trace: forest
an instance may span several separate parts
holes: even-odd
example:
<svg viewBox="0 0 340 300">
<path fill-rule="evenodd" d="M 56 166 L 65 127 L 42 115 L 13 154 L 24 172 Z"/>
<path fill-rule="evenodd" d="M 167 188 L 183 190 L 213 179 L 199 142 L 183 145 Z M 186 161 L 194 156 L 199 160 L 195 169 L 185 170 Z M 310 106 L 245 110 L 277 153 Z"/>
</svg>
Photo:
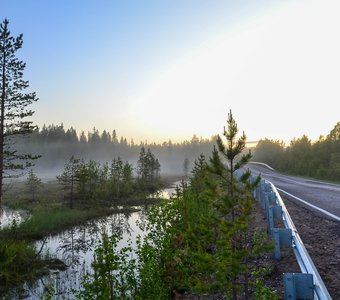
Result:
<svg viewBox="0 0 340 300">
<path fill-rule="evenodd" d="M 216 140 L 216 136 L 213 136 L 209 139 L 200 138 L 195 135 L 189 140 L 184 141 L 180 143 L 174 143 L 170 140 L 161 144 L 143 142 L 136 144 L 132 138 L 129 142 L 125 137 L 119 137 L 114 129 L 111 133 L 105 130 L 100 132 L 94 127 L 92 132 L 85 133 L 83 130 L 79 135 L 74 128 L 64 128 L 63 124 L 57 125 L 52 125 L 54 124 L 35 129 L 29 136 L 24 136 L 17 137 L 14 141 L 16 149 L 20 152 L 25 152 L 30 153 L 35 156 L 42 156 L 33 162 L 35 165 L 34 170 L 40 177 L 51 179 L 58 175 L 72 156 L 83 159 L 87 161 L 92 160 L 96 161 L 100 163 L 109 162 L 118 157 L 124 161 L 129 161 L 135 169 L 137 166 L 137 161 L 141 148 L 150 149 L 153 154 L 157 157 L 162 167 L 162 175 L 181 175 L 187 173 L 191 168 L 195 159 L 202 153 L 208 155 L 211 151 Z"/>
<path fill-rule="evenodd" d="M 299 138 L 294 138 L 287 147 L 284 142 L 279 140 L 264 139 L 260 140 L 254 150 L 254 155 L 253 160 L 263 162 L 268 164 L 274 168 L 280 171 L 295 175 L 299 175 L 336 182 L 340 182 L 340 122 L 338 122 L 326 137 L 320 136 L 318 140 L 313 142 L 305 135 Z"/>
<path fill-rule="evenodd" d="M 162 143 L 150 143 L 146 142 L 135 143 L 133 139 L 129 141 L 123 136 L 119 137 L 115 129 L 111 132 L 104 130 L 100 132 L 95 128 L 90 132 L 81 131 L 79 135 L 73 127 L 66 129 L 63 124 L 57 125 L 52 124 L 35 129 L 29 137 L 18 137 L 15 143 L 18 152 L 25 151 L 41 157 L 35 161 L 34 171 L 42 178 L 53 178 L 61 172 L 66 164 L 72 156 L 86 160 L 94 160 L 100 163 L 110 162 L 118 157 L 124 161 L 129 161 L 134 169 L 136 169 L 138 156 L 141 148 L 150 149 L 158 159 L 162 168 L 162 175 L 187 175 L 188 171 L 194 166 L 194 160 L 201 154 L 208 156 L 216 142 L 216 136 L 206 139 L 193 135 L 191 139 L 176 144 L 170 140 Z M 300 175 L 320 179 L 335 181 L 340 181 L 340 122 L 338 122 L 327 136 L 320 136 L 317 141 L 312 141 L 305 135 L 299 138 L 293 138 L 287 146 L 283 141 L 264 138 L 259 141 L 255 147 L 250 148 L 253 154 L 253 161 L 258 161 L 266 163 L 280 171 L 295 175 Z"/>
</svg>

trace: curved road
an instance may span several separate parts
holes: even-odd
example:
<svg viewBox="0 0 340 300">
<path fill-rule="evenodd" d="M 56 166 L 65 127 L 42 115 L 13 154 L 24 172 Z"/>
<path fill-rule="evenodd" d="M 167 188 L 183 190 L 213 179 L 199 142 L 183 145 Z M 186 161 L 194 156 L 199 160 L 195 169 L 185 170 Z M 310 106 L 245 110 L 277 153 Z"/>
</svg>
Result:
<svg viewBox="0 0 340 300">
<path fill-rule="evenodd" d="M 263 165 L 254 163 L 246 164 L 246 168 L 250 169 L 254 175 L 261 174 L 261 178 L 271 181 L 278 189 L 280 193 L 287 197 L 287 195 L 284 191 L 288 193 L 322 209 L 340 218 L 340 185 L 322 182 L 314 180 L 305 179 L 300 177 L 290 176 L 281 174 Z"/>
</svg>

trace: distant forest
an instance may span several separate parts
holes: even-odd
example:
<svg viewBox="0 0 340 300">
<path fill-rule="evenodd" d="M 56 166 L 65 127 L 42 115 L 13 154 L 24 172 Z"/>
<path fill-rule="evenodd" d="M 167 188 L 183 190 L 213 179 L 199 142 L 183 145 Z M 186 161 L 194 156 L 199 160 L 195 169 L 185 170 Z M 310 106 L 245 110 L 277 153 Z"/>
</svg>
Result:
<svg viewBox="0 0 340 300">
<path fill-rule="evenodd" d="M 79 135 L 74 128 L 65 129 L 63 124 L 57 125 L 52 124 L 35 130 L 32 134 L 18 138 L 15 142 L 15 146 L 19 153 L 22 152 L 42 156 L 35 163 L 34 171 L 41 177 L 48 178 L 52 178 L 61 173 L 64 166 L 72 156 L 86 160 L 94 160 L 98 162 L 109 162 L 116 158 L 120 157 L 123 161 L 129 161 L 132 165 L 136 166 L 141 147 L 146 149 L 150 149 L 160 162 L 162 175 L 178 175 L 183 174 L 192 168 L 195 160 L 202 153 L 209 157 L 215 144 L 216 146 L 216 136 L 206 139 L 200 138 L 195 135 L 188 141 L 184 141 L 180 143 L 174 143 L 170 140 L 161 144 L 143 142 L 136 144 L 132 139 L 128 141 L 125 137 L 119 137 L 116 131 L 109 132 L 105 130 L 100 133 L 95 127 L 91 132 L 85 133 L 83 130 Z"/>
<path fill-rule="evenodd" d="M 300 138 L 294 138 L 286 148 L 284 141 L 264 139 L 259 141 L 254 151 L 254 155 L 253 160 L 267 163 L 277 170 L 292 174 L 305 176 L 333 181 L 340 182 L 340 122 L 338 122 L 326 137 L 321 136 L 317 141 L 313 142 L 305 135 Z"/>
<path fill-rule="evenodd" d="M 216 136 L 206 139 L 194 135 L 191 139 L 176 144 L 170 140 L 160 144 L 143 142 L 137 144 L 132 139 L 128 140 L 124 137 L 118 135 L 116 131 L 109 132 L 105 130 L 100 132 L 95 128 L 90 132 L 78 134 L 74 128 L 65 129 L 63 124 L 57 125 L 52 124 L 35 130 L 32 134 L 19 138 L 15 141 L 17 152 L 29 153 L 42 156 L 35 163 L 34 171 L 42 178 L 53 178 L 62 172 L 64 166 L 72 156 L 88 161 L 93 160 L 100 163 L 109 162 L 118 157 L 123 161 L 127 161 L 136 167 L 138 158 L 141 148 L 150 149 L 161 164 L 161 176 L 174 175 L 184 175 L 194 167 L 194 161 L 202 154 L 209 158 L 216 143 Z M 281 140 L 262 139 L 258 142 L 256 147 L 252 148 L 253 160 L 266 163 L 278 170 L 287 173 L 340 182 L 340 122 L 338 122 L 326 137 L 322 136 L 316 141 L 312 142 L 305 134 L 300 138 L 294 138 L 288 146 Z"/>
</svg>

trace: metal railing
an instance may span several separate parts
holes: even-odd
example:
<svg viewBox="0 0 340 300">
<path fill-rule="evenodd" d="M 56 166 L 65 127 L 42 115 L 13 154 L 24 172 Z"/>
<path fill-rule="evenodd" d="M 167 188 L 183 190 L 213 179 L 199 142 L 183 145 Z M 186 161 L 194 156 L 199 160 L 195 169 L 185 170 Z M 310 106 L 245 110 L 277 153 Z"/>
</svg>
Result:
<svg viewBox="0 0 340 300">
<path fill-rule="evenodd" d="M 254 196 L 261 204 L 265 210 L 268 226 L 268 232 L 273 236 L 275 243 L 275 247 L 274 258 L 281 259 L 280 245 L 286 245 L 291 246 L 301 270 L 301 274 L 288 273 L 284 275 L 285 291 L 285 299 L 297 299 L 301 298 L 306 299 L 314 299 L 325 300 L 332 299 L 327 290 L 316 268 L 303 243 L 280 195 L 275 186 L 270 182 L 265 180 L 261 180 L 261 183 L 255 191 Z M 277 218 L 281 218 L 285 229 L 273 227 Z"/>
</svg>

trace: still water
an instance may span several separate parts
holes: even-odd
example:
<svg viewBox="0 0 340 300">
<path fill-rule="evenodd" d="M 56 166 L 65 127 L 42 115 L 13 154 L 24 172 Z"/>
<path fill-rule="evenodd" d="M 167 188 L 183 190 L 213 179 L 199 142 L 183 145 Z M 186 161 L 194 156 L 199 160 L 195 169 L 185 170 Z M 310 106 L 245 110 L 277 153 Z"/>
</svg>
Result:
<svg viewBox="0 0 340 300">
<path fill-rule="evenodd" d="M 145 233 L 139 228 L 138 223 L 146 221 L 145 212 L 147 208 L 143 207 L 135 207 L 137 211 L 130 213 L 116 213 L 106 217 L 88 222 L 82 225 L 63 232 L 57 235 L 48 237 L 43 240 L 36 243 L 37 250 L 43 255 L 62 260 L 67 266 L 66 271 L 52 270 L 49 275 L 44 277 L 39 280 L 32 286 L 24 285 L 24 291 L 20 291 L 20 296 L 16 291 L 10 296 L 14 299 L 43 299 L 47 296 L 47 291 L 53 291 L 54 295 L 52 299 L 75 299 L 74 290 L 79 290 L 81 287 L 80 283 L 83 276 L 87 273 L 92 271 L 91 264 L 93 258 L 95 247 L 101 243 L 102 233 L 110 234 L 114 232 L 121 234 L 122 238 L 117 248 L 121 248 L 128 245 L 129 240 L 132 244 L 133 248 L 138 235 L 143 236 Z M 6 210 L 6 224 L 9 225 L 13 222 L 14 217 L 17 223 L 27 217 L 23 212 L 11 211 Z M 161 191 L 161 198 L 169 198 L 175 188 L 169 188 Z"/>
<path fill-rule="evenodd" d="M 43 277 L 33 287 L 25 286 L 25 291 L 20 295 L 26 299 L 42 299 L 45 291 L 53 289 L 54 293 L 53 299 L 74 299 L 73 290 L 79 290 L 82 277 L 88 272 L 91 272 L 91 263 L 93 259 L 94 249 L 101 241 L 102 232 L 106 232 L 109 236 L 112 232 L 117 232 L 121 233 L 122 238 L 117 248 L 125 247 L 130 239 L 134 247 L 136 238 L 139 235 L 143 236 L 144 232 L 136 224 L 146 217 L 142 209 L 141 211 L 130 213 L 116 213 L 104 218 L 89 222 L 81 226 L 77 226 L 58 235 L 50 237 L 43 241 L 39 241 L 36 245 L 37 249 L 42 249 L 41 255 L 48 255 L 53 258 L 57 258 L 63 261 L 69 267 L 64 271 L 51 271 L 50 275 Z"/>
<path fill-rule="evenodd" d="M 84 224 L 65 231 L 57 235 L 48 237 L 43 240 L 36 243 L 36 247 L 41 256 L 46 256 L 59 259 L 65 263 L 67 267 L 66 271 L 55 270 L 51 270 L 49 275 L 40 279 L 32 286 L 25 285 L 20 291 L 14 290 L 3 299 L 45 299 L 49 291 L 53 291 L 53 295 L 52 299 L 75 299 L 74 290 L 79 290 L 82 277 L 87 273 L 92 272 L 91 263 L 93 259 L 95 249 L 100 243 L 104 232 L 109 235 L 114 232 L 120 234 L 122 238 L 118 245 L 118 249 L 128 245 L 129 240 L 133 248 L 135 245 L 136 237 L 139 235 L 143 236 L 145 233 L 139 228 L 138 223 L 142 222 L 145 218 L 145 208 L 139 207 L 134 207 L 140 211 L 129 213 L 115 213 L 109 216 L 88 222 Z M 17 214 L 13 211 L 14 215 L 9 219 L 13 220 L 14 216 L 18 218 Z M 7 210 L 7 216 L 12 212 Z M 12 224 L 12 221 L 7 224 Z"/>
</svg>

